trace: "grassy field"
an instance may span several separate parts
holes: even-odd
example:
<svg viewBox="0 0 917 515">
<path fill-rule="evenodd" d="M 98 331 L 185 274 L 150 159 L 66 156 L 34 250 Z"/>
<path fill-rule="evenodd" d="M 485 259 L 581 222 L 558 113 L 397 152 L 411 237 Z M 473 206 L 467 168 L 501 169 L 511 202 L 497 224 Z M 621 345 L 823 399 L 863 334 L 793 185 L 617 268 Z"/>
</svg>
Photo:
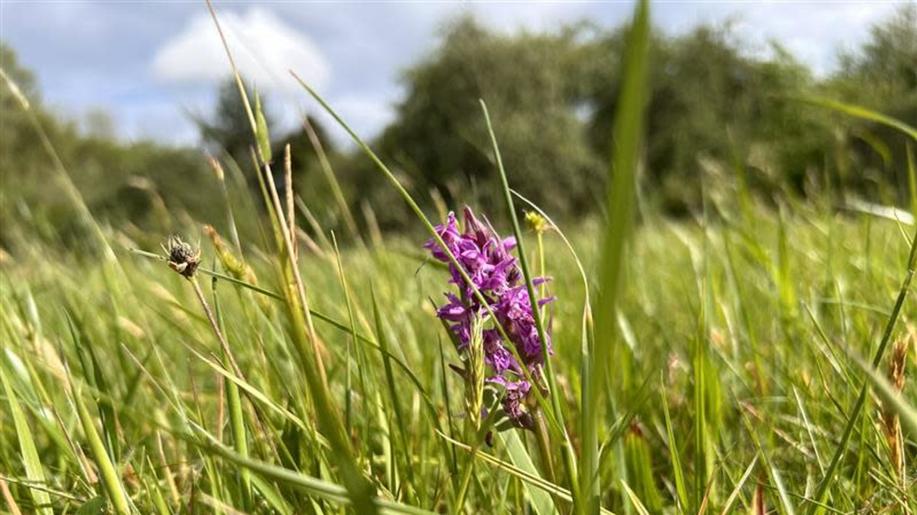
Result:
<svg viewBox="0 0 917 515">
<path fill-rule="evenodd" d="M 609 408 L 600 426 L 602 504 L 619 513 L 635 509 L 627 487 L 649 512 L 745 509 L 791 513 L 805 508 L 837 447 L 865 376 L 850 355 L 874 355 L 905 275 L 908 242 L 894 222 L 861 216 L 841 216 L 800 204 L 781 220 L 764 208 L 709 224 L 646 219 L 635 236 L 626 271 L 626 292 L 616 319 L 621 334 L 608 367 Z M 140 513 L 214 509 L 287 512 L 336 511 L 344 499 L 338 462 L 322 434 L 282 301 L 200 271 L 196 277 L 229 345 L 225 353 L 190 283 L 162 262 L 128 252 L 129 243 L 115 249 L 115 259 L 77 257 L 36 246 L 25 257 L 3 267 L 4 396 L 2 461 L 7 494 L 26 514 L 44 503 L 64 512 L 122 491 Z M 301 258 L 301 269 L 329 383 L 330 400 L 346 429 L 356 462 L 381 498 L 431 509 L 455 509 L 456 481 L 469 469 L 473 478 L 464 502 L 470 512 L 524 511 L 543 484 L 509 467 L 528 448 L 538 469 L 543 470 L 532 432 L 514 428 L 483 448 L 474 463 L 460 441 L 467 441 L 462 381 L 448 366 L 461 362 L 428 301 L 446 289 L 444 270 L 414 258 L 422 241 L 400 241 L 344 252 L 339 270 L 333 249 Z M 910 463 L 898 470 L 882 416 L 889 411 L 869 395 L 824 503 L 834 510 L 899 513 L 913 504 L 914 440 L 900 443 Z M 575 263 L 554 231 L 545 233 L 545 268 L 551 280 L 554 371 L 573 446 L 579 449 L 581 329 L 584 291 Z M 890 334 L 904 361 L 913 360 L 913 310 L 905 306 L 903 319 Z M 586 223 L 570 235 L 588 271 L 594 267 L 596 224 Z M 260 289 L 281 291 L 272 275 L 271 256 L 249 252 Z M 561 513 L 572 507 L 558 487 L 548 486 Z M 202 266 L 211 267 L 216 251 L 206 244 Z M 914 399 L 914 382 L 908 382 L 903 396 Z M 558 471 L 553 484 L 564 485 L 570 480 Z M 891 351 L 878 368 L 890 368 Z"/>
<path fill-rule="evenodd" d="M 642 135 L 648 14 L 641 3 L 632 32 L 615 132 L 606 215 L 563 228 L 532 216 L 524 200 L 511 194 L 494 140 L 494 171 L 503 178 L 504 206 L 470 206 L 481 214 L 512 221 L 496 228 L 502 236 L 517 235 L 518 285 L 553 300 L 542 309 L 529 305 L 541 343 L 550 335 L 553 353 L 542 366 L 522 367 L 534 385 L 521 404 L 531 423 L 519 428 L 500 418 L 506 390 L 481 380 L 494 372 L 475 355 L 480 336 L 459 350 L 435 310 L 454 289 L 448 270 L 472 284 L 453 253 L 438 262 L 422 247 L 446 213 L 437 207 L 418 206 L 381 162 L 376 163 L 418 215 L 419 236 L 340 235 L 340 252 L 334 236 L 318 228 L 308 240 L 292 221 L 295 205 L 272 185 L 266 131 L 256 101 L 250 113 L 265 209 L 215 198 L 226 219 L 184 223 L 187 243 L 95 220 L 74 188 L 67 189 L 82 237 L 40 242 L 31 226 L 14 228 L 15 254 L 2 256 L 0 403 L 0 490 L 9 513 L 474 513 L 913 513 L 917 508 L 915 382 L 905 380 L 915 355 L 915 310 L 908 300 L 917 244 L 912 225 L 859 210 L 839 211 L 830 199 L 785 197 L 765 203 L 748 195 L 738 173 L 711 179 L 703 214 L 678 220 L 665 219 L 640 197 L 636 179 Z M 521 363 L 516 336 L 491 312 L 476 315 L 502 336 Z M 262 226 L 261 236 L 238 241 L 234 221 Z M 220 236 L 201 222 L 224 228 Z"/>
</svg>

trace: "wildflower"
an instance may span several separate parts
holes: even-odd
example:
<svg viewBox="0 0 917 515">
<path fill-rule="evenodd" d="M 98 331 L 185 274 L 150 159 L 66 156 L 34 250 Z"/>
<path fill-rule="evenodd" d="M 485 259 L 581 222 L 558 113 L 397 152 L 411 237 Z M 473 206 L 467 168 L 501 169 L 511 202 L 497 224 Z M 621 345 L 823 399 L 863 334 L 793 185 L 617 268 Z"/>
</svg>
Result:
<svg viewBox="0 0 917 515">
<path fill-rule="evenodd" d="M 535 211 L 527 211 L 525 214 L 525 219 L 528 224 L 536 234 L 542 234 L 549 228 L 547 219 L 545 219 L 542 215 Z"/>
<path fill-rule="evenodd" d="M 189 243 L 185 242 L 179 237 L 172 235 L 162 247 L 166 253 L 169 266 L 178 273 L 188 279 L 192 278 L 200 262 L 201 253 L 199 249 L 195 249 Z"/>
<path fill-rule="evenodd" d="M 525 402 L 528 394 L 531 388 L 531 384 L 526 380 L 509 381 L 500 376 L 495 376 L 488 381 L 492 383 L 501 385 L 505 391 L 505 394 L 502 401 L 502 407 L 508 419 L 518 427 L 531 428 L 535 425 L 532 416 L 525 407 Z"/>
<path fill-rule="evenodd" d="M 544 343 L 540 339 L 526 285 L 516 259 L 511 253 L 517 244 L 513 237 L 501 239 L 490 226 L 478 219 L 467 206 L 463 214 L 463 227 L 461 231 L 454 213 L 449 213 L 445 222 L 435 228 L 445 244 L 445 250 L 433 239 L 424 244 L 434 258 L 449 265 L 451 283 L 457 287 L 457 293 L 445 292 L 446 302 L 436 310 L 438 317 L 446 322 L 460 352 L 468 353 L 470 345 L 480 345 L 483 350 L 485 363 L 490 367 L 491 376 L 486 379 L 489 384 L 501 386 L 504 391 L 503 410 L 512 423 L 519 427 L 532 427 L 532 418 L 525 406 L 532 384 L 522 379 L 526 370 L 536 381 L 541 378 L 544 355 L 542 344 L 551 352 L 550 336 L 546 334 Z M 463 278 L 461 272 L 449 258 L 446 249 L 450 252 L 470 279 L 470 283 Z M 539 299 L 539 306 L 551 302 L 553 298 Z M 518 362 L 508 346 L 512 346 L 522 363 Z M 482 330 L 475 330 L 482 322 L 489 325 Z M 506 341 L 498 328 L 498 323 L 510 341 Z M 544 284 L 545 278 L 536 278 L 535 284 Z M 475 288 L 479 291 L 486 305 L 474 293 Z M 490 319 L 491 312 L 496 320 Z"/>
</svg>

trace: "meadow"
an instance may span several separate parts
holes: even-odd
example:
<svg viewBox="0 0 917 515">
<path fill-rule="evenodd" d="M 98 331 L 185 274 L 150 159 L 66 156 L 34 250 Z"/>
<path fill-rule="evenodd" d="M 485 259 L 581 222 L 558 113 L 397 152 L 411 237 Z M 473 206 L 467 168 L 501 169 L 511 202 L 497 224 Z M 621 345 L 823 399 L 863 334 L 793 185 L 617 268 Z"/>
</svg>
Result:
<svg viewBox="0 0 917 515">
<path fill-rule="evenodd" d="M 438 259 L 428 249 L 446 249 L 448 207 L 418 204 L 384 163 L 354 134 L 355 143 L 417 216 L 417 230 L 392 237 L 375 230 L 338 234 L 314 226 L 303 232 L 292 189 L 278 190 L 273 180 L 283 175 L 285 156 L 272 155 L 258 100 L 245 97 L 256 167 L 216 167 L 212 178 L 226 192 L 256 175 L 261 195 L 241 204 L 224 197 L 200 198 L 222 213 L 218 220 L 184 220 L 181 240 L 95 219 L 75 187 L 66 191 L 82 236 L 52 244 L 29 235 L 54 228 L 15 227 L 17 254 L 2 256 L 1 300 L 0 487 L 8 513 L 537 513 L 914 513 L 917 451 L 916 385 L 905 378 L 914 366 L 917 322 L 910 294 L 917 247 L 913 217 L 903 210 L 861 203 L 841 210 L 831 195 L 802 199 L 789 190 L 767 201 L 748 192 L 741 168 L 721 168 L 703 183 L 703 209 L 692 216 L 670 219 L 645 199 L 636 182 L 644 140 L 648 6 L 641 2 L 634 16 L 610 151 L 609 191 L 602 213 L 564 227 L 512 190 L 492 131 L 492 173 L 500 178 L 500 204 L 472 205 L 488 237 L 514 237 L 511 284 L 519 289 L 543 354 L 531 359 L 499 312 L 503 289 L 484 290 L 452 251 Z M 477 330 L 499 335 L 529 385 L 516 417 L 505 402 L 514 391 L 495 381 L 493 356 L 473 330 L 465 345 L 437 310 L 458 287 L 470 289 L 461 302 L 476 305 Z M 888 124 L 914 140 L 914 128 L 861 108 L 817 100 L 822 107 Z M 259 236 L 235 230 L 237 223 L 260 227 Z M 480 103 L 487 128 L 499 125 Z M 332 115 L 334 107 L 303 85 Z M 57 178 L 70 185 L 64 162 Z M 917 182 L 910 163 L 911 197 Z"/>
</svg>

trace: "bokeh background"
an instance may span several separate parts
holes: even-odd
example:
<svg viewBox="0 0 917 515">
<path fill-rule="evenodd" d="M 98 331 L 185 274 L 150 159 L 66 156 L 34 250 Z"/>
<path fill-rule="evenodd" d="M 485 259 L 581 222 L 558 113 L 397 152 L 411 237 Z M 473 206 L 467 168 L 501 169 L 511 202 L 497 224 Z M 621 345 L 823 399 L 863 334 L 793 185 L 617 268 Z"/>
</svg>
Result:
<svg viewBox="0 0 917 515">
<path fill-rule="evenodd" d="M 595 214 L 602 194 L 622 42 L 631 2 L 439 3 L 220 2 L 216 5 L 248 86 L 264 97 L 277 156 L 286 143 L 293 145 L 295 189 L 320 226 L 333 230 L 343 223 L 302 122 L 309 116 L 360 226 L 376 224 L 384 231 L 405 231 L 410 216 L 391 190 L 289 75 L 293 69 L 323 94 L 394 169 L 418 198 L 451 206 L 463 202 L 487 206 L 497 195 L 478 98 L 488 101 L 513 185 L 561 221 Z M 676 217 L 698 211 L 703 188 L 714 192 L 722 176 L 741 170 L 749 189 L 767 203 L 778 194 L 805 197 L 828 194 L 842 204 L 852 196 L 885 205 L 904 204 L 907 194 L 903 138 L 877 125 L 845 118 L 798 100 L 815 94 L 863 105 L 914 125 L 917 121 L 917 5 L 913 2 L 662 2 L 656 10 L 646 159 L 640 182 L 641 201 Z M 205 158 L 210 155 L 248 170 L 250 134 L 238 97 L 227 77 L 230 69 L 203 2 L 4 2 L 0 3 L 1 66 L 25 93 L 93 215 L 134 237 L 156 239 L 197 219 L 220 225 L 220 205 L 203 200 L 221 193 Z M 37 143 L 35 129 L 4 86 L 0 130 L 0 246 L 12 253 L 21 226 L 33 237 L 80 238 L 46 149 Z M 372 221 L 360 216 L 373 208 Z"/>
</svg>

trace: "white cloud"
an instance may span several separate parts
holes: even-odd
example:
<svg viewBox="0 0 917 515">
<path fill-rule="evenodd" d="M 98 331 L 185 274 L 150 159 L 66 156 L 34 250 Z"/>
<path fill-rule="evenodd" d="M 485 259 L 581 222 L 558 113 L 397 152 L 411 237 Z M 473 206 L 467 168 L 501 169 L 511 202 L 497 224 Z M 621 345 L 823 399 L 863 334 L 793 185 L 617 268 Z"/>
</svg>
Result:
<svg viewBox="0 0 917 515">
<path fill-rule="evenodd" d="M 395 120 L 396 114 L 391 100 L 382 95 L 349 95 L 337 97 L 332 99 L 336 109 L 343 118 L 348 121 L 361 137 L 371 137 L 380 133 L 390 123 Z M 337 125 L 331 117 L 322 113 L 321 118 L 326 127 L 332 127 Z"/>
<path fill-rule="evenodd" d="M 867 37 L 872 25 L 886 19 L 900 4 L 893 1 L 857 2 L 840 2 L 804 3 L 762 2 L 727 4 L 711 3 L 698 5 L 691 23 L 679 24 L 675 21 L 663 24 L 663 28 L 680 27 L 675 33 L 682 33 L 700 23 L 718 24 L 730 21 L 739 42 L 756 55 L 770 56 L 771 42 L 777 42 L 803 63 L 808 64 L 817 75 L 825 76 L 836 68 L 838 51 L 858 48 Z"/>
<path fill-rule="evenodd" d="M 307 36 L 296 30 L 272 12 L 255 6 L 244 13 L 224 12 L 220 14 L 220 22 L 242 76 L 262 89 L 286 93 L 302 91 L 289 75 L 288 70 L 294 70 L 309 83 L 319 88 L 327 83 L 331 71 L 323 55 Z M 163 82 L 177 84 L 206 84 L 223 80 L 230 72 L 230 67 L 217 32 L 209 16 L 201 14 L 191 19 L 181 32 L 169 39 L 156 52 L 151 66 L 154 76 Z"/>
</svg>

